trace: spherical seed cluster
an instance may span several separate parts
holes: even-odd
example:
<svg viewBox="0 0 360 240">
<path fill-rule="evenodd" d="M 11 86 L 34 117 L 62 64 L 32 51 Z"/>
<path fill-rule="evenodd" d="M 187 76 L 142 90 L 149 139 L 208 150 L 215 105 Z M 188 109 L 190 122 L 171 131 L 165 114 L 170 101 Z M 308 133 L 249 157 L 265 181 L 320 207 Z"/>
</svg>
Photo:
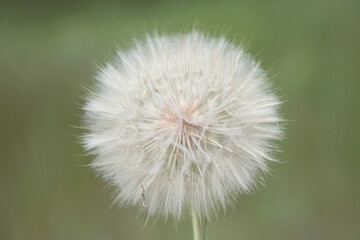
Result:
<svg viewBox="0 0 360 240">
<path fill-rule="evenodd" d="M 280 137 L 281 131 L 277 109 L 279 104 L 278 98 L 270 91 L 265 74 L 259 66 L 243 49 L 232 44 L 223 37 L 215 38 L 207 36 L 200 32 L 195 31 L 187 34 L 163 35 L 148 36 L 145 40 L 135 43 L 133 48 L 124 52 L 119 52 L 114 61 L 106 65 L 99 73 L 94 91 L 90 94 L 84 107 L 86 132 L 83 138 L 85 148 L 97 156 L 91 165 L 98 171 L 116 188 L 116 202 L 122 205 L 143 205 L 150 215 L 158 214 L 180 218 L 192 208 L 202 217 L 209 218 L 219 208 L 225 208 L 235 200 L 238 194 L 249 192 L 259 180 L 261 173 L 267 170 L 267 162 L 271 160 L 272 142 Z"/>
</svg>

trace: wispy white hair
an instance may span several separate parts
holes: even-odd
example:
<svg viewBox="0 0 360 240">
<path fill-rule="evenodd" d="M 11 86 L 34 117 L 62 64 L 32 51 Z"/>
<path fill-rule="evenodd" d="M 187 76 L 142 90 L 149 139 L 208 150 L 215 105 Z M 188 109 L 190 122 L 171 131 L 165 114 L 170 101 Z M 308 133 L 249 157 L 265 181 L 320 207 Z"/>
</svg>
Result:
<svg viewBox="0 0 360 240">
<path fill-rule="evenodd" d="M 261 178 L 262 173 L 267 171 L 267 163 L 273 160 L 271 154 L 274 149 L 273 142 L 281 136 L 280 118 L 278 112 L 279 100 L 270 89 L 267 76 L 256 61 L 240 47 L 234 45 L 222 37 L 214 38 L 197 31 L 185 34 L 161 35 L 148 36 L 126 51 L 119 51 L 113 62 L 106 64 L 97 76 L 97 83 L 88 97 L 84 107 L 86 132 L 83 137 L 83 143 L 86 149 L 97 156 L 91 165 L 116 189 L 115 201 L 121 205 L 138 205 L 147 210 L 149 215 L 171 215 L 180 220 L 192 208 L 200 217 L 209 218 L 220 209 L 224 209 L 235 200 L 239 194 L 249 192 Z"/>
</svg>

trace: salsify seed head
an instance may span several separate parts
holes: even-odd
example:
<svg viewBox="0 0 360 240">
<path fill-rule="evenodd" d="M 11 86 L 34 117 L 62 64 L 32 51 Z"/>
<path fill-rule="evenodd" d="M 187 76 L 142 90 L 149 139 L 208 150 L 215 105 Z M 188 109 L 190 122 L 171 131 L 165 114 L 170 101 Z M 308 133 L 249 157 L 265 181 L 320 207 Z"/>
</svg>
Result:
<svg viewBox="0 0 360 240">
<path fill-rule="evenodd" d="M 271 154 L 274 149 L 273 141 L 279 139 L 281 133 L 280 118 L 278 112 L 279 99 L 270 90 L 267 76 L 256 61 L 241 48 L 229 42 L 223 37 L 210 37 L 198 31 L 185 34 L 159 35 L 148 36 L 143 40 L 135 43 L 131 49 L 119 52 L 113 61 L 102 68 L 97 77 L 97 83 L 87 98 L 85 106 L 83 143 L 86 149 L 97 156 L 91 165 L 115 188 L 115 201 L 121 205 L 138 205 L 152 215 L 174 216 L 177 220 L 186 215 L 192 208 L 202 218 L 209 218 L 220 209 L 232 204 L 239 194 L 251 191 L 257 182 L 261 181 L 261 174 L 267 171 L 267 163 L 272 160 Z"/>
</svg>

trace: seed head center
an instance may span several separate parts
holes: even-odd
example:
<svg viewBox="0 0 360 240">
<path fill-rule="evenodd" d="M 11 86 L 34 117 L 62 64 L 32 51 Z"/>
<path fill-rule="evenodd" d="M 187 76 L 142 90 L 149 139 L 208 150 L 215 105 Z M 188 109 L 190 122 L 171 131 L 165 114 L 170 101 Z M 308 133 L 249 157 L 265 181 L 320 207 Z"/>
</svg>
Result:
<svg viewBox="0 0 360 240">
<path fill-rule="evenodd" d="M 201 133 L 202 126 L 196 120 L 196 110 L 197 104 L 193 104 L 186 107 L 180 107 L 176 109 L 167 109 L 162 112 L 160 119 L 159 130 L 164 133 L 166 138 L 168 138 L 171 142 L 183 145 L 187 148 L 196 148 L 197 142 Z"/>
</svg>

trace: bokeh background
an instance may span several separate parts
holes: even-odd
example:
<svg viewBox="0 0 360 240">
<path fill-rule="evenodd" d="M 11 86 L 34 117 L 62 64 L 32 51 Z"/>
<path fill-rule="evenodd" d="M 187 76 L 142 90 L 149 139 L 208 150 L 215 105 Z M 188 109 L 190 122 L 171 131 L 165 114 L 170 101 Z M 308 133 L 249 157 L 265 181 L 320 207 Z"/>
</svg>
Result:
<svg viewBox="0 0 360 240">
<path fill-rule="evenodd" d="M 105 240 L 118 239 L 192 239 L 191 224 L 186 221 L 176 226 L 170 221 L 151 221 L 143 228 L 147 216 L 138 215 L 138 209 L 111 207 L 111 190 L 86 166 L 92 158 L 85 155 L 78 141 L 82 99 L 84 92 L 82 85 L 90 83 L 99 65 L 112 58 L 117 47 L 123 47 L 134 37 L 142 37 L 147 32 L 153 32 L 155 28 L 169 32 L 177 32 L 196 23 L 218 35 L 224 31 L 234 42 L 244 42 L 249 52 L 257 56 L 269 73 L 284 102 L 282 112 L 286 119 L 286 138 L 281 144 L 282 152 L 277 155 L 284 163 L 271 165 L 272 175 L 266 177 L 266 187 L 260 186 L 257 194 L 241 197 L 235 209 L 231 209 L 208 227 L 208 239 L 287 239 L 355 239 L 360 239 L 360 128 L 360 2 L 356 0 L 248 1 L 161 1 L 78 1 L 1 1 L 0 6 L 0 142 L 1 151 L 0 180 L 0 239 L 54 240 L 73 239 Z"/>
</svg>

